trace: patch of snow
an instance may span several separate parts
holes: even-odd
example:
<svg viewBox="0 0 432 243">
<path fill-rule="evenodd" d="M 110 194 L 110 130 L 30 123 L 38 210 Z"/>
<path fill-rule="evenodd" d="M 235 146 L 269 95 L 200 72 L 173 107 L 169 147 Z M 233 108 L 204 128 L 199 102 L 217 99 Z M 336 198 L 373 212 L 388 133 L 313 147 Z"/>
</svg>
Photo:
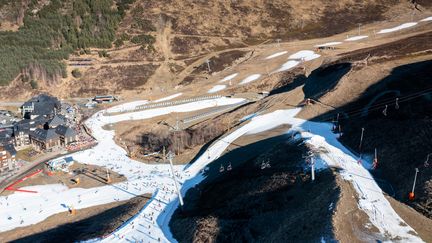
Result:
<svg viewBox="0 0 432 243">
<path fill-rule="evenodd" d="M 285 51 L 280 51 L 282 52 L 278 52 L 266 57 L 265 60 L 266 58 L 266 60 L 275 58 L 283 55 L 289 52 Z"/>
<path fill-rule="evenodd" d="M 432 16 L 430 17 L 428 17 L 424 19 L 420 20 L 420 22 L 431 21 L 432 21 Z"/>
<path fill-rule="evenodd" d="M 224 85 L 217 85 L 213 87 L 209 90 L 208 89 L 208 93 L 214 93 L 222 90 L 226 88 L 228 86 Z"/>
<path fill-rule="evenodd" d="M 223 79 L 218 82 L 221 83 L 232 80 L 234 78 L 238 75 L 238 73 L 234 73 L 234 74 L 229 75 L 224 78 Z"/>
<path fill-rule="evenodd" d="M 369 37 L 365 35 L 360 35 L 362 36 L 356 36 L 350 37 L 344 40 L 347 41 L 354 41 L 361 40 Z"/>
<path fill-rule="evenodd" d="M 110 113 L 120 112 L 132 110 L 136 108 L 136 107 L 142 105 L 147 104 L 150 102 L 147 100 L 140 100 L 138 101 L 130 102 L 115 106 L 107 109 L 106 111 Z"/>
<path fill-rule="evenodd" d="M 176 93 L 178 94 L 174 94 L 170 96 L 159 99 L 154 101 L 156 104 L 156 102 L 160 102 L 164 101 L 171 100 L 178 97 L 182 95 L 182 93 Z"/>
<path fill-rule="evenodd" d="M 383 29 L 378 32 L 378 34 L 381 34 L 393 32 L 408 28 L 409 28 L 413 26 L 417 25 L 417 22 L 408 22 L 410 23 L 405 23 L 395 27 L 386 29 Z"/>
<path fill-rule="evenodd" d="M 288 61 L 281 66 L 280 68 L 273 72 L 273 73 L 285 71 L 293 68 L 299 64 L 301 63 L 298 61 L 290 60 Z"/>
<path fill-rule="evenodd" d="M 260 78 L 262 76 L 259 74 L 254 74 L 252 75 L 251 75 L 242 80 L 239 84 L 241 85 L 242 84 L 246 84 L 256 80 Z"/>
<path fill-rule="evenodd" d="M 298 52 L 297 52 L 291 55 L 290 55 L 288 59 L 298 59 L 306 61 L 309 61 L 320 57 L 320 55 L 315 53 L 314 51 L 308 50 L 303 50 Z"/>
<path fill-rule="evenodd" d="M 342 42 L 330 42 L 326 43 L 317 45 L 314 46 L 316 47 L 321 47 L 332 46 L 342 44 Z"/>
</svg>

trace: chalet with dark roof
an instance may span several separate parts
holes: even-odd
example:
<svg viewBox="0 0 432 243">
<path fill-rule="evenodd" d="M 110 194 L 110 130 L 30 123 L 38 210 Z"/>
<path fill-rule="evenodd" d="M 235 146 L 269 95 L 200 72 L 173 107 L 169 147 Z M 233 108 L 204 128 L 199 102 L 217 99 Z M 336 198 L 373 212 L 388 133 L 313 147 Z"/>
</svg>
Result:
<svg viewBox="0 0 432 243">
<path fill-rule="evenodd" d="M 38 128 L 33 131 L 30 131 L 29 136 L 31 144 L 38 150 L 44 150 L 49 149 L 55 147 L 64 146 L 76 141 L 78 139 L 77 134 L 74 130 L 67 126 L 63 125 L 59 125 L 55 128 L 44 129 Z"/>
<path fill-rule="evenodd" d="M 64 116 L 60 115 L 55 115 L 52 119 L 47 122 L 47 127 L 50 128 L 56 128 L 58 126 L 67 124 L 66 123 L 66 118 Z"/>
<path fill-rule="evenodd" d="M 56 132 L 60 137 L 60 141 L 61 145 L 66 145 L 76 141 L 78 139 L 77 134 L 73 129 L 67 126 L 61 125 L 60 125 L 56 127 Z"/>
<path fill-rule="evenodd" d="M 60 146 L 60 138 L 59 134 L 56 133 L 55 129 L 50 129 L 46 130 L 44 129 L 38 128 L 33 131 L 30 131 L 29 135 L 31 144 L 35 146 L 36 149 L 40 150 L 44 150 L 52 148 L 58 146 Z"/>
<path fill-rule="evenodd" d="M 30 140 L 29 135 L 30 131 L 33 131 L 38 128 L 44 128 L 45 125 L 47 121 L 47 119 L 41 116 L 42 117 L 36 117 L 36 118 L 32 120 L 26 119 L 15 123 L 13 129 L 14 142 L 15 146 L 20 147 L 25 146 L 30 144 Z"/>
<path fill-rule="evenodd" d="M 55 97 L 45 94 L 41 94 L 32 98 L 26 102 L 21 106 L 21 110 L 23 117 L 30 119 L 33 119 L 37 117 L 42 116 L 52 118 L 61 108 L 61 104 L 59 100 Z"/>
</svg>

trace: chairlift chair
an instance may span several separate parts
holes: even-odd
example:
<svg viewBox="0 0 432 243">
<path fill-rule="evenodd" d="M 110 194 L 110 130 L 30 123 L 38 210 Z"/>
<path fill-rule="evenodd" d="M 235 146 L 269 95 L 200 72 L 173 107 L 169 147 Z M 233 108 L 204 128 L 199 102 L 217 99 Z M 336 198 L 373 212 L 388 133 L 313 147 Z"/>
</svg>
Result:
<svg viewBox="0 0 432 243">
<path fill-rule="evenodd" d="M 227 171 L 231 171 L 232 169 L 231 161 L 227 167 Z"/>
<path fill-rule="evenodd" d="M 224 172 L 224 170 L 225 170 L 223 165 L 221 163 L 221 166 L 219 170 L 220 173 Z"/>
</svg>

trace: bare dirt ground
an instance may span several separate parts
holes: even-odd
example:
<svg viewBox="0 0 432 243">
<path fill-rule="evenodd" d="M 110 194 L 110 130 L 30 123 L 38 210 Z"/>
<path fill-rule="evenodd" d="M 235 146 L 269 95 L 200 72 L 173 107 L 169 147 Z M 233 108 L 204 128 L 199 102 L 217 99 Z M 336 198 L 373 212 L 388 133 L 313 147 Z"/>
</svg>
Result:
<svg viewBox="0 0 432 243">
<path fill-rule="evenodd" d="M 358 208 L 358 195 L 350 182 L 343 180 L 340 176 L 336 176 L 336 181 L 341 190 L 341 195 L 335 207 L 332 223 L 334 230 L 335 238 L 341 242 L 370 242 L 375 241 L 380 238 L 378 229 L 369 222 L 368 215 Z"/>
<path fill-rule="evenodd" d="M 144 195 L 125 201 L 117 202 L 76 210 L 76 215 L 71 215 L 67 212 L 56 214 L 48 218 L 42 222 L 34 225 L 19 228 L 9 231 L 0 233 L 0 242 L 7 242 L 74 242 L 93 238 L 100 237 L 113 231 L 138 212 L 145 204 L 151 195 Z"/>
<path fill-rule="evenodd" d="M 418 212 L 402 203 L 394 199 L 393 197 L 387 196 L 387 200 L 389 201 L 393 208 L 400 217 L 417 232 L 420 237 L 426 242 L 432 242 L 432 220 L 424 216 Z"/>
</svg>

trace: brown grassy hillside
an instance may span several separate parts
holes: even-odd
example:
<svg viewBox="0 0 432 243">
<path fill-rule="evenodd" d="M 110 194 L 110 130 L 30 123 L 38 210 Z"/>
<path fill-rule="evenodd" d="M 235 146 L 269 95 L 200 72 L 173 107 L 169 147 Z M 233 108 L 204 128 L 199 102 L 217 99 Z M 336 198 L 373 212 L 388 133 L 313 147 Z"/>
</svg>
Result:
<svg viewBox="0 0 432 243">
<path fill-rule="evenodd" d="M 115 41 L 112 48 L 104 49 L 108 55 L 101 55 L 101 49 L 88 49 L 86 54 L 72 55 L 71 58 L 89 58 L 93 60 L 89 66 L 70 66 L 71 62 L 66 62 L 68 77 L 52 81 L 37 80 L 38 88 L 34 90 L 27 84 L 16 81 L 9 84 L 8 92 L 0 94 L 0 99 L 17 98 L 23 99 L 32 94 L 44 91 L 64 97 L 119 92 L 126 90 L 137 89 L 150 92 L 156 86 L 171 88 L 178 84 L 188 84 L 196 77 L 203 77 L 207 72 L 203 69 L 195 70 L 195 68 L 201 66 L 207 58 L 211 58 L 216 55 L 222 55 L 221 51 L 234 51 L 240 48 L 253 48 L 258 44 L 329 36 L 356 28 L 358 23 L 365 24 L 383 20 L 396 19 L 403 13 L 409 12 L 415 7 L 407 0 L 370 0 L 360 1 L 348 0 L 336 1 L 266 0 L 248 1 L 244 0 L 192 1 L 166 0 L 157 1 L 137 0 L 130 5 L 118 27 Z M 0 17 L 3 25 L 2 30 L 12 23 L 15 29 L 22 24 L 19 13 L 27 6 L 25 0 L 12 2 L 3 0 L 0 5 Z M 419 10 L 424 10 L 430 7 L 427 1 L 417 1 Z M 83 75 L 79 78 L 73 78 L 70 72 L 74 69 L 79 69 Z M 50 1 L 37 1 L 41 9 Z M 99 73 L 105 73 L 109 79 L 100 80 Z M 132 69 L 132 78 L 122 75 Z M 233 60 L 219 56 L 220 59 L 227 59 L 231 64 Z M 229 64 L 220 63 L 224 68 Z M 142 66 L 145 71 L 138 71 Z"/>
</svg>

